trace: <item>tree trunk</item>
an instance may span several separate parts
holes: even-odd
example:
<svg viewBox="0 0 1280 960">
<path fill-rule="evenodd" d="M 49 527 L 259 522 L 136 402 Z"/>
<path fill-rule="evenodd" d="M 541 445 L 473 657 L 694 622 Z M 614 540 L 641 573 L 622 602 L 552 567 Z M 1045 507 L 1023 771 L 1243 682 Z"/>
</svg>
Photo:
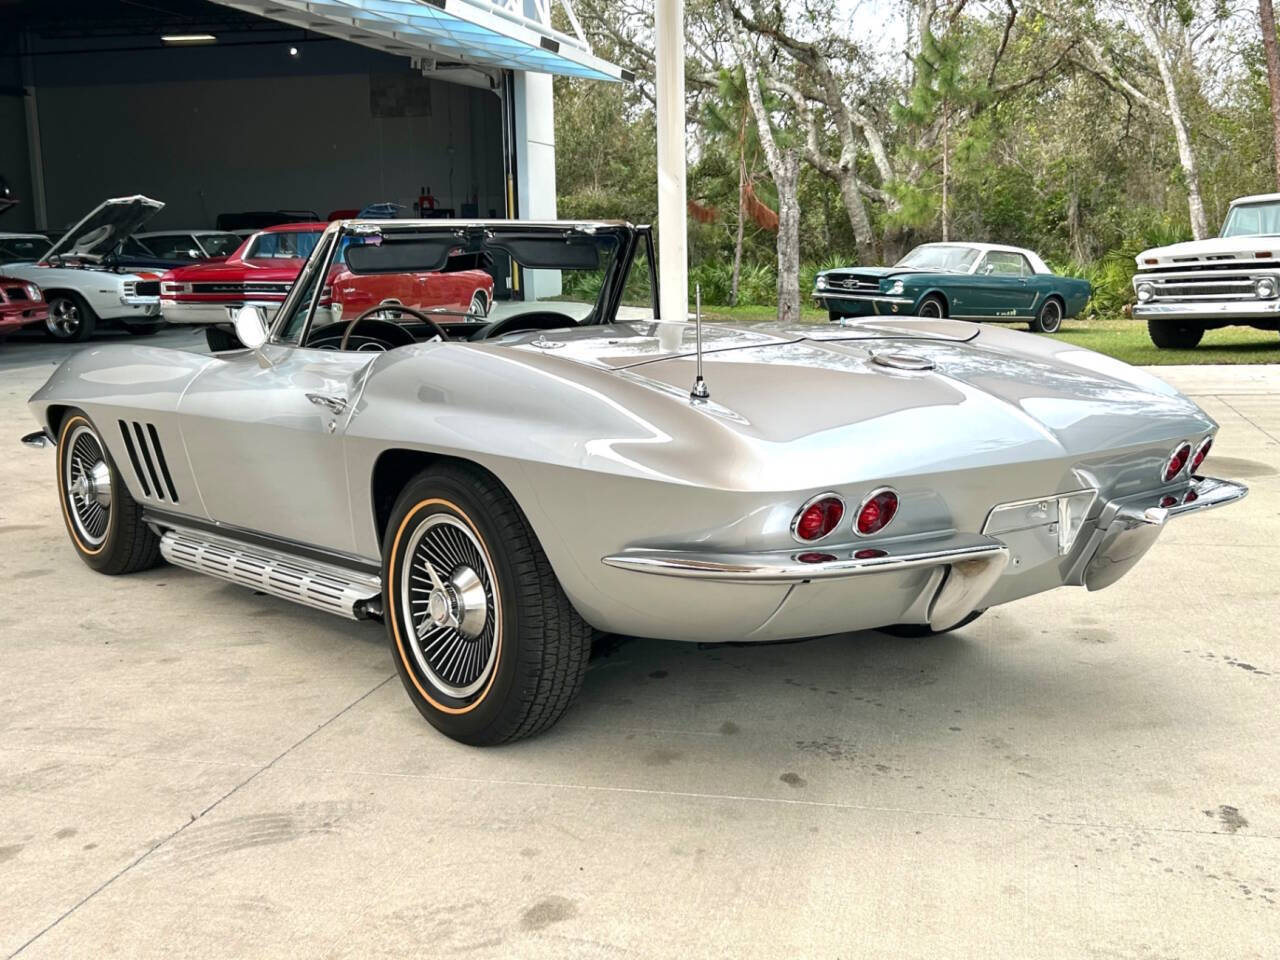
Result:
<svg viewBox="0 0 1280 960">
<path fill-rule="evenodd" d="M 799 157 L 796 149 L 781 151 L 780 168 L 773 175 L 779 201 L 779 226 L 777 244 L 778 270 L 777 274 L 778 320 L 781 325 L 797 324 L 800 318 L 799 265 L 799 233 L 800 211 L 798 200 Z"/>
<path fill-rule="evenodd" d="M 749 103 L 755 120 L 761 147 L 778 195 L 779 223 L 777 242 L 778 270 L 778 321 L 783 324 L 793 324 L 799 320 L 799 223 L 800 215 L 798 199 L 799 149 L 795 147 L 780 148 L 775 138 L 768 112 L 764 105 L 760 90 L 759 70 L 754 54 L 743 41 L 736 26 L 728 0 L 720 0 L 720 8 L 729 32 L 729 37 L 743 66 Z"/>
<path fill-rule="evenodd" d="M 1156 64 L 1165 93 L 1169 117 L 1174 130 L 1180 163 L 1188 194 L 1188 206 L 1193 237 L 1198 240 L 1209 236 L 1208 222 L 1202 197 L 1198 164 L 1181 104 L 1167 50 L 1159 34 L 1157 25 L 1149 19 L 1144 22 L 1143 38 Z M 1154 16 L 1148 11 L 1147 18 Z"/>
<path fill-rule="evenodd" d="M 1273 130 L 1273 158 L 1276 174 L 1277 189 L 1280 189 L 1280 48 L 1277 43 L 1276 23 L 1272 0 L 1259 0 L 1259 10 L 1266 58 Z"/>
<path fill-rule="evenodd" d="M 729 306 L 736 306 L 738 298 L 744 241 L 746 210 L 745 198 L 746 182 L 745 164 L 740 161 L 739 176 L 738 216 L 729 302 Z"/>
<path fill-rule="evenodd" d="M 949 110 L 948 106 L 944 100 L 943 111 L 942 144 L 942 185 L 941 208 L 941 239 L 945 242 L 949 240 L 949 177 L 950 173 L 949 164 Z"/>
<path fill-rule="evenodd" d="M 852 162 L 842 157 L 838 169 L 838 181 L 841 195 L 854 235 L 859 261 L 863 265 L 875 264 L 877 258 L 876 241 Z"/>
</svg>

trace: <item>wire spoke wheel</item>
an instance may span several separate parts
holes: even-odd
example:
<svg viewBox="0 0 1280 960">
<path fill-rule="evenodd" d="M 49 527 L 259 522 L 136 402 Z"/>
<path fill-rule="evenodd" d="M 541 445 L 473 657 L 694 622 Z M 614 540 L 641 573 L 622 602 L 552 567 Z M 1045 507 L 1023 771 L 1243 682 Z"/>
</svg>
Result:
<svg viewBox="0 0 1280 960">
<path fill-rule="evenodd" d="M 78 533 L 87 545 L 95 547 L 103 543 L 109 526 L 112 501 L 111 472 L 100 440 L 89 426 L 82 424 L 74 428 L 67 440 L 68 452 L 64 460 L 64 484 L 72 519 Z"/>
<path fill-rule="evenodd" d="M 467 524 L 451 514 L 437 513 L 425 517 L 413 532 L 403 553 L 399 599 L 403 621 L 409 628 L 409 645 L 418 670 L 433 687 L 451 699 L 465 701 L 483 689 L 493 673 L 500 641 L 495 576 L 486 551 Z"/>
</svg>

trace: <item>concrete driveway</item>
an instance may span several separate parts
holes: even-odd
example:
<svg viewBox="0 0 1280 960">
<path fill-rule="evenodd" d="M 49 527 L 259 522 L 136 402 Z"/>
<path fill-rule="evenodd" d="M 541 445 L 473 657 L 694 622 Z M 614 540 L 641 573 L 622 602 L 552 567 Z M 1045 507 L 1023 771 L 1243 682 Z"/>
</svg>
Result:
<svg viewBox="0 0 1280 960">
<path fill-rule="evenodd" d="M 499 749 L 473 750 L 443 739 L 420 719 L 400 689 L 380 625 L 347 623 L 171 567 L 119 579 L 92 574 L 69 547 L 53 491 L 53 456 L 15 443 L 32 426 L 23 404 L 66 349 L 22 340 L 0 350 L 0 770 L 0 954 L 28 957 L 539 957 L 1275 958 L 1280 944 L 1280 368 L 1162 368 L 1157 374 L 1189 389 L 1223 427 L 1208 471 L 1249 482 L 1253 494 L 1241 505 L 1175 523 L 1133 574 L 1102 594 L 1069 588 L 994 610 L 962 632 L 922 642 L 864 633 L 788 645 L 710 648 L 622 638 L 595 658 L 579 705 L 547 736 Z M 200 343 L 187 333 L 164 333 L 156 342 Z"/>
</svg>

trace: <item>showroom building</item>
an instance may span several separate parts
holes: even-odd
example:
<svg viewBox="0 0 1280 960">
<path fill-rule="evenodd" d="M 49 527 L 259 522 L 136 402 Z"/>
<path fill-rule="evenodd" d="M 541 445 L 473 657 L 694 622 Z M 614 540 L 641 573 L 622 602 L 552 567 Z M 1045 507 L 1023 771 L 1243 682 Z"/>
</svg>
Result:
<svg viewBox="0 0 1280 960">
<path fill-rule="evenodd" d="M 629 73 L 594 56 L 567 0 L 145 0 L 0 0 L 0 170 L 18 203 L 0 217 L 0 231 L 64 230 L 107 197 L 143 193 L 167 204 L 146 229 L 211 228 L 239 213 L 284 211 L 344 216 L 374 203 L 394 202 L 404 216 L 551 218 L 556 215 L 554 122 L 551 73 L 605 80 L 631 80 Z"/>
</svg>

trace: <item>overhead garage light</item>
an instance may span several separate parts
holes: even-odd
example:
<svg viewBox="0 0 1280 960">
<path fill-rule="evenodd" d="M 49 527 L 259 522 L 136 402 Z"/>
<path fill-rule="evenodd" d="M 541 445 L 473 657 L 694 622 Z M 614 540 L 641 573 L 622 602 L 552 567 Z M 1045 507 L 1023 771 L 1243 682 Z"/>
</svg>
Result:
<svg viewBox="0 0 1280 960">
<path fill-rule="evenodd" d="M 161 36 L 161 41 L 166 44 L 181 45 L 188 45 L 207 44 L 216 42 L 216 37 L 208 33 L 190 33 L 188 34 L 169 34 Z"/>
</svg>

